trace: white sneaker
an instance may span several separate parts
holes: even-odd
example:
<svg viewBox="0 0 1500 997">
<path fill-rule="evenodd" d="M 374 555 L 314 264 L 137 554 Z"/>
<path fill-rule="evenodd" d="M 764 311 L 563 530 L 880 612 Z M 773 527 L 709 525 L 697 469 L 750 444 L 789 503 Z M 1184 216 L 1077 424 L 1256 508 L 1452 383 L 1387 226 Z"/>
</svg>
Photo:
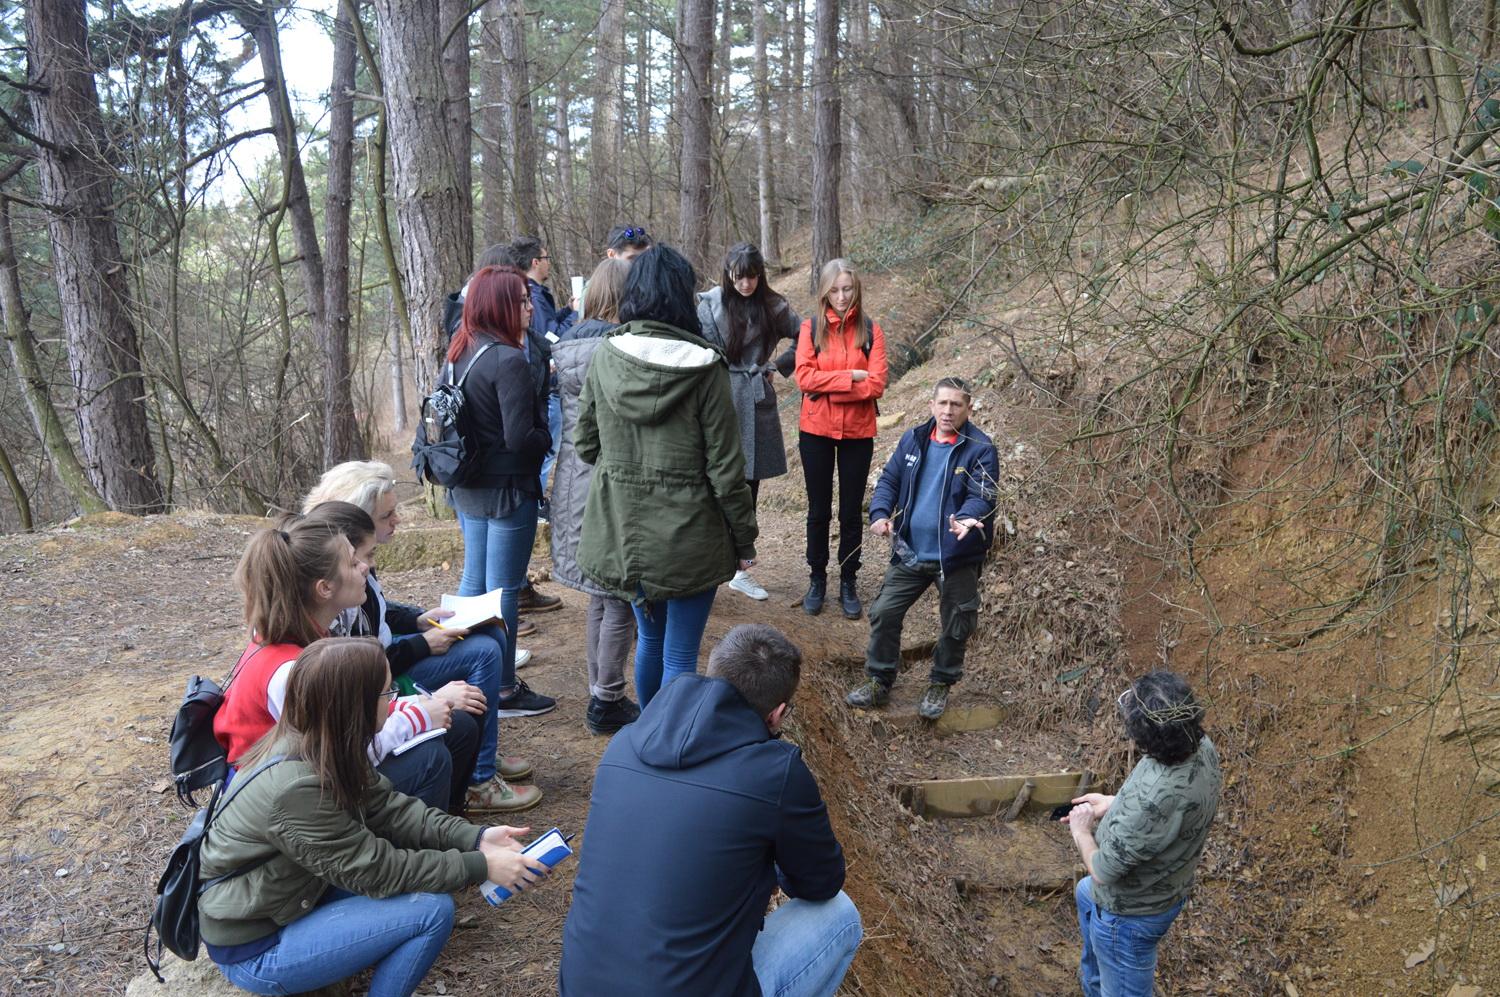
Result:
<svg viewBox="0 0 1500 997">
<path fill-rule="evenodd" d="M 757 584 L 747 571 L 739 570 L 728 584 L 730 588 L 743 594 L 754 600 L 761 601 L 768 599 L 768 593 L 764 588 Z"/>
<path fill-rule="evenodd" d="M 530 663 L 532 656 L 532 651 L 529 649 L 522 649 L 518 648 L 516 652 L 515 661 L 515 668 L 518 669 L 525 667 Z"/>
</svg>

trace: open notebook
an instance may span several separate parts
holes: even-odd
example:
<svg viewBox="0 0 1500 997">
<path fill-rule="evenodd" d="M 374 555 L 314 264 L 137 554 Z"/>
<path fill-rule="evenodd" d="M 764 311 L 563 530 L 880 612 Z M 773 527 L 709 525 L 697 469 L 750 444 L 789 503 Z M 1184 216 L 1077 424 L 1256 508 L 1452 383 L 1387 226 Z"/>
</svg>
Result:
<svg viewBox="0 0 1500 997">
<path fill-rule="evenodd" d="M 453 616 L 440 621 L 442 627 L 448 629 L 467 629 L 492 624 L 504 627 L 501 611 L 501 597 L 503 589 L 498 588 L 480 595 L 467 597 L 445 594 L 441 597 L 440 607 L 452 611 Z"/>
</svg>

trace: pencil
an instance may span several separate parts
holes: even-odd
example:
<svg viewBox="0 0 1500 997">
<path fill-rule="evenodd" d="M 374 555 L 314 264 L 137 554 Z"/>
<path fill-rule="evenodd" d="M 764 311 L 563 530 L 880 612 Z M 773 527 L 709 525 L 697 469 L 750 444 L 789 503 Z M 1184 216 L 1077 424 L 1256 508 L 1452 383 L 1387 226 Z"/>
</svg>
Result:
<svg viewBox="0 0 1500 997">
<path fill-rule="evenodd" d="M 437 619 L 426 617 L 427 621 L 434 627 L 441 630 L 445 630 L 450 629 Z M 464 639 L 463 635 L 456 635 L 454 639 L 459 640 Z"/>
</svg>

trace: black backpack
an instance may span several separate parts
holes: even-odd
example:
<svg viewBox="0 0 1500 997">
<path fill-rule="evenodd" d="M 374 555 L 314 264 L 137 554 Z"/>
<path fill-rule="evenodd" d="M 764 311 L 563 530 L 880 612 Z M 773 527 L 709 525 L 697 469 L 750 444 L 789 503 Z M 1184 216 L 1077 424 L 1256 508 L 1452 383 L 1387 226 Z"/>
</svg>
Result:
<svg viewBox="0 0 1500 997">
<path fill-rule="evenodd" d="M 185 694 L 174 718 L 169 741 L 170 764 L 177 797 L 184 806 L 194 809 L 199 805 L 193 794 L 200 789 L 222 783 L 228 772 L 227 754 L 215 736 L 213 727 L 215 718 L 233 681 L 241 668 L 267 645 L 260 645 L 246 660 L 232 671 L 223 688 L 210 679 L 195 675 L 188 682 Z"/>
<path fill-rule="evenodd" d="M 413 457 L 411 465 L 419 477 L 434 485 L 450 488 L 463 485 L 473 472 L 478 459 L 478 450 L 470 421 L 466 415 L 463 383 L 481 357 L 496 344 L 491 341 L 480 348 L 457 381 L 453 380 L 454 371 L 451 362 L 445 366 L 445 379 L 423 401 L 412 449 Z"/>
<path fill-rule="evenodd" d="M 197 957 L 201 941 L 197 903 L 199 895 L 214 885 L 245 874 L 261 866 L 276 856 L 275 852 L 206 882 L 199 882 L 201 849 L 216 814 L 223 786 L 222 779 L 215 787 L 208 805 L 197 812 L 175 847 L 157 884 L 157 903 L 147 927 L 144 946 L 147 963 L 158 981 L 164 982 L 160 972 L 161 953 L 164 947 L 186 961 L 194 961 Z M 257 776 L 287 756 L 274 756 L 252 770 L 237 777 L 232 790 L 222 804 L 226 808 L 234 797 Z M 153 927 L 158 935 L 154 958 L 150 939 Z"/>
</svg>

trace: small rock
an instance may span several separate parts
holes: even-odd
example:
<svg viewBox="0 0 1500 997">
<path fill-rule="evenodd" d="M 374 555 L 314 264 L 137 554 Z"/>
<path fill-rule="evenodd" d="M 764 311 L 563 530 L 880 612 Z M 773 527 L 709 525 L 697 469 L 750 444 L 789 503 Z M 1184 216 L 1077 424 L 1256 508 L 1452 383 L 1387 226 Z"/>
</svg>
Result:
<svg viewBox="0 0 1500 997">
<path fill-rule="evenodd" d="M 71 870 L 65 867 L 63 868 L 58 868 L 54 873 L 54 877 L 60 879 L 65 878 L 69 875 Z"/>
</svg>

